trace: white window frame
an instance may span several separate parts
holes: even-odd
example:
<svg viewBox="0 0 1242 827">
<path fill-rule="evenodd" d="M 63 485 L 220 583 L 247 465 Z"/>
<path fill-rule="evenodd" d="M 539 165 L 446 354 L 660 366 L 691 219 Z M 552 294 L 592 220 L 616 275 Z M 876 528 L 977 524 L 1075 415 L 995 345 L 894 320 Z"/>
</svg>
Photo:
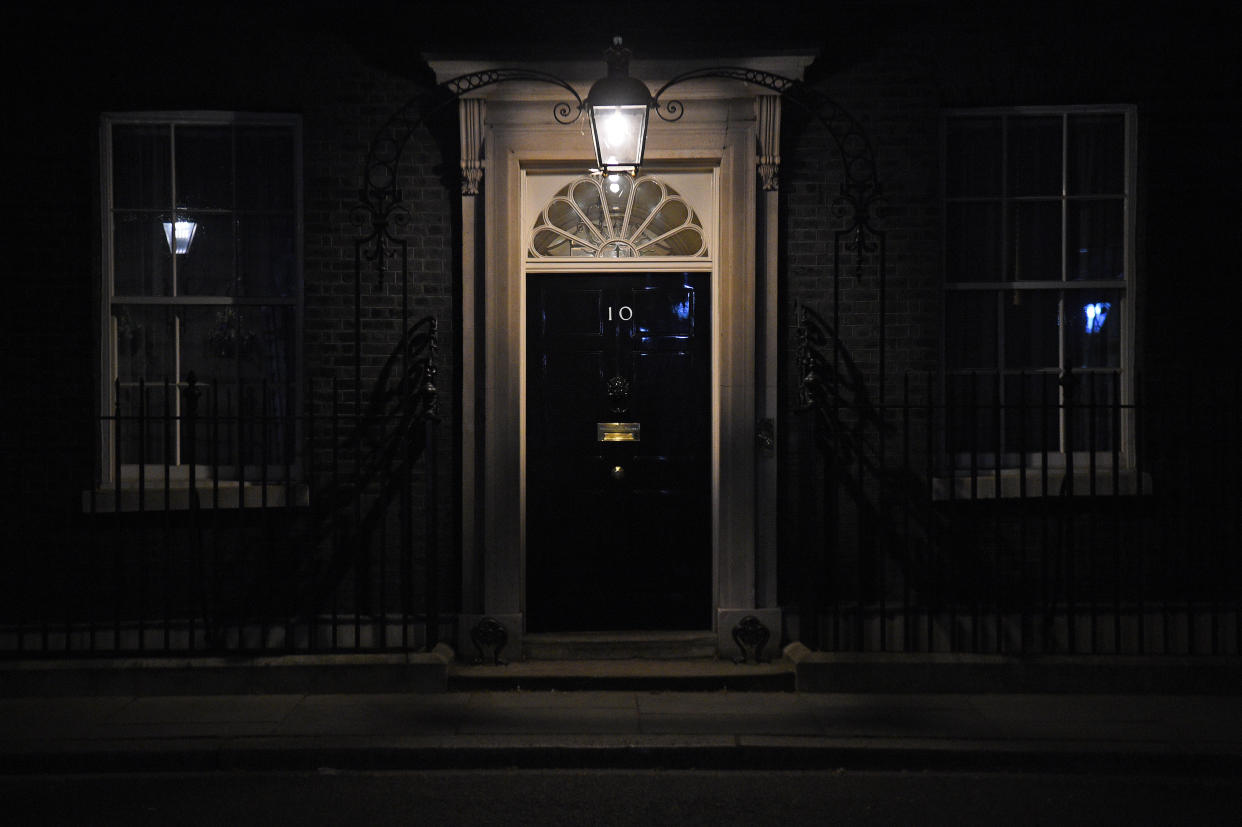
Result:
<svg viewBox="0 0 1242 827">
<path fill-rule="evenodd" d="M 1120 355 L 1118 368 L 1075 369 L 1076 375 L 1119 375 L 1121 413 L 1118 445 L 1120 470 L 1131 472 L 1135 466 L 1134 384 L 1137 278 L 1136 267 L 1136 109 L 1130 105 L 1074 105 L 964 108 L 942 111 L 940 156 L 944 287 L 946 299 L 951 292 L 980 291 L 991 294 L 1022 290 L 1050 291 L 1105 290 L 1120 293 Z M 1003 182 L 1000 196 L 984 199 L 1000 201 L 1002 213 L 1002 242 L 1008 241 L 1007 206 L 1022 199 L 1009 192 L 1008 127 L 1011 117 L 1060 116 L 1062 131 L 1060 281 L 998 281 L 952 282 L 948 257 L 949 205 L 980 199 L 948 194 L 948 125 L 953 118 L 998 117 L 1002 119 L 1001 164 Z M 1065 248 L 1067 232 L 1064 222 L 1069 200 L 1101 197 L 1070 195 L 1066 182 L 1069 167 L 1068 131 L 1069 117 L 1079 115 L 1122 115 L 1124 130 L 1123 226 L 1122 233 L 1124 278 L 1104 280 L 1067 280 Z M 1044 482 L 1040 470 L 1046 460 L 1049 471 L 1049 494 L 1056 494 L 1067 464 L 1065 416 L 1060 414 L 1055 438 L 1058 451 L 1028 452 L 1022 457 L 1008 450 L 998 464 L 993 450 L 975 452 L 977 483 L 986 481 L 986 494 L 975 488 L 976 496 L 994 497 L 993 489 L 999 485 L 1002 496 L 1018 496 L 1018 475 L 1027 475 L 1028 496 L 1038 496 Z M 949 402 L 949 375 L 1018 375 L 1018 369 L 1005 369 L 998 363 L 995 369 L 951 369 L 948 350 L 948 308 L 942 312 L 941 354 L 945 372 L 944 399 Z M 945 455 L 959 496 L 972 471 L 953 450 L 948 432 L 943 434 Z M 1095 451 L 1097 490 L 1111 492 L 1114 484 L 1111 478 L 1112 451 Z M 1088 474 L 1092 458 L 1090 450 L 1079 450 L 1068 457 L 1073 466 L 1076 493 L 1086 493 L 1078 478 Z M 1064 371 L 1067 357 L 1062 338 L 1055 375 Z M 1003 357 L 1003 314 L 998 320 L 998 360 Z M 1134 490 L 1133 473 L 1118 483 L 1123 493 Z M 1064 403 L 1064 389 L 1058 384 L 1057 394 L 1049 403 Z M 1088 405 L 1088 399 L 1075 399 L 1075 405 Z M 1050 372 L 1030 370 L 1027 377 Z M 986 408 L 992 400 L 981 401 Z"/>
<path fill-rule="evenodd" d="M 113 413 L 115 381 L 119 362 L 116 349 L 117 335 L 113 312 L 114 305 L 166 307 L 207 306 L 213 307 L 288 306 L 293 312 L 291 351 L 293 360 L 291 409 L 295 426 L 293 461 L 264 469 L 250 464 L 240 470 L 246 491 L 237 487 L 238 468 L 219 466 L 221 480 L 211 480 L 212 467 L 197 459 L 195 473 L 197 486 L 210 488 L 213 496 L 203 506 L 279 504 L 285 500 L 284 483 L 287 471 L 295 480 L 301 477 L 300 405 L 302 392 L 304 308 L 302 121 L 298 114 L 209 111 L 104 112 L 100 117 L 100 228 L 101 274 L 98 297 L 99 491 L 83 494 L 84 505 L 92 498 L 94 510 L 126 510 L 188 507 L 188 496 L 165 497 L 165 479 L 182 490 L 189 485 L 189 467 L 181 461 L 179 446 L 174 449 L 178 463 L 124 464 L 117 475 L 115 427 L 109 418 Z M 130 125 L 173 126 L 270 126 L 290 128 L 293 139 L 293 202 L 295 289 L 290 297 L 184 296 L 116 296 L 113 207 L 113 127 Z M 292 494 L 294 503 L 305 503 L 305 486 L 298 484 Z M 147 490 L 144 503 L 138 503 L 136 493 L 141 478 Z M 267 493 L 255 490 L 266 473 Z M 176 414 L 180 415 L 181 393 L 174 393 Z M 126 493 L 118 504 L 110 494 L 119 490 Z M 186 387 L 178 368 L 176 388 Z M 176 168 L 175 144 L 169 161 Z"/>
</svg>

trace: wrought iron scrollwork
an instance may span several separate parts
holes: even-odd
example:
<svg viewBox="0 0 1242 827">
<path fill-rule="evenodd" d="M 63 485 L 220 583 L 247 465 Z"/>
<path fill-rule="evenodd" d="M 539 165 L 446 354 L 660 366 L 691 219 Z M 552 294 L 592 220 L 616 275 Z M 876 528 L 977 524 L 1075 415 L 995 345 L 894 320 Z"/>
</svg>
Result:
<svg viewBox="0 0 1242 827">
<path fill-rule="evenodd" d="M 575 122 L 580 118 L 584 108 L 584 102 L 576 90 L 566 81 L 552 74 L 523 68 L 496 68 L 462 75 L 444 82 L 441 86 L 456 98 L 484 87 L 506 82 L 522 81 L 551 84 L 560 87 L 573 97 L 574 103 L 567 101 L 559 101 L 553 105 L 553 117 L 557 122 L 567 125 Z"/>
<path fill-rule="evenodd" d="M 567 101 L 557 102 L 553 109 L 554 119 L 563 124 L 573 123 L 580 117 L 584 107 L 583 99 L 568 82 L 552 74 L 523 68 L 496 68 L 462 75 L 444 82 L 441 86 L 456 98 L 481 88 L 505 82 L 524 81 L 555 85 L 563 89 L 574 98 L 575 103 L 571 104 Z"/>
<path fill-rule="evenodd" d="M 508 642 L 508 635 L 504 626 L 493 617 L 488 616 L 481 619 L 470 631 L 471 640 L 478 654 L 473 663 L 482 664 L 489 658 L 492 665 L 504 665 L 508 662 L 501 659 L 500 655 Z M 486 657 L 484 649 L 490 649 L 490 658 Z"/>
<path fill-rule="evenodd" d="M 814 413 L 820 447 L 829 452 L 835 461 L 846 463 L 856 460 L 871 462 L 874 451 L 868 444 L 872 434 L 892 429 L 872 402 L 866 377 L 839 338 L 837 332 L 829 322 L 807 305 L 798 303 L 796 310 L 796 362 L 798 366 L 797 409 Z M 850 411 L 850 417 L 841 416 L 841 411 Z"/>
<path fill-rule="evenodd" d="M 438 418 L 439 410 L 439 398 L 435 380 L 438 370 L 436 363 L 436 355 L 439 349 L 438 336 L 438 320 L 431 316 L 429 324 L 425 348 L 426 356 L 423 362 L 423 371 L 421 392 L 425 402 L 426 417 L 433 419 Z"/>
<path fill-rule="evenodd" d="M 736 624 L 732 631 L 732 637 L 741 652 L 741 656 L 733 658 L 735 663 L 763 663 L 763 650 L 772 635 L 765 625 L 755 615 L 747 615 Z"/>
<path fill-rule="evenodd" d="M 572 107 L 568 102 L 562 101 L 556 103 L 553 108 L 553 116 L 555 120 L 564 125 L 572 124 L 581 116 L 582 106 L 580 102 L 577 108 Z"/>
<path fill-rule="evenodd" d="M 654 108 L 659 117 L 667 122 L 675 122 L 680 120 L 684 113 L 684 105 L 680 100 L 673 99 L 666 101 L 657 101 Z"/>
</svg>

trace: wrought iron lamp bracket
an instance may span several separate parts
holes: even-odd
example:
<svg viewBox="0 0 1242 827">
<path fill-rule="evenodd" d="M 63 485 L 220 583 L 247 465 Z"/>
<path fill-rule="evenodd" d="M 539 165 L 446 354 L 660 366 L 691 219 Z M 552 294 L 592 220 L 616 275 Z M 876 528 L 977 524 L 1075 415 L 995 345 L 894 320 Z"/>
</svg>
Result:
<svg viewBox="0 0 1242 827">
<path fill-rule="evenodd" d="M 451 94 L 454 100 L 479 89 L 500 83 L 525 81 L 555 85 L 566 91 L 575 102 L 559 101 L 553 105 L 553 116 L 557 122 L 566 125 L 576 122 L 585 110 L 585 103 L 574 87 L 565 80 L 553 74 L 535 70 L 520 68 L 496 68 L 465 74 L 444 82 L 439 86 Z"/>
</svg>

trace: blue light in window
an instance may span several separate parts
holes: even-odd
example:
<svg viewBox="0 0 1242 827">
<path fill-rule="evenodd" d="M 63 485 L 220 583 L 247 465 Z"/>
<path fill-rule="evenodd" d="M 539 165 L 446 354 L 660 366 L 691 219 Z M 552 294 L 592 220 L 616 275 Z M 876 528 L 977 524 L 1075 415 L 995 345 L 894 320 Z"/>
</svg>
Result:
<svg viewBox="0 0 1242 827">
<path fill-rule="evenodd" d="M 197 222 L 177 215 L 172 221 L 162 221 L 164 232 L 170 251 L 177 255 L 183 255 L 189 252 L 197 230 Z"/>
<path fill-rule="evenodd" d="M 674 304 L 673 309 L 676 316 L 681 320 L 688 320 L 690 317 L 690 299 L 688 297 Z"/>
<path fill-rule="evenodd" d="M 1106 320 L 1108 314 L 1111 308 L 1111 302 L 1097 302 L 1084 305 L 1085 334 L 1094 334 L 1100 332 Z"/>
</svg>

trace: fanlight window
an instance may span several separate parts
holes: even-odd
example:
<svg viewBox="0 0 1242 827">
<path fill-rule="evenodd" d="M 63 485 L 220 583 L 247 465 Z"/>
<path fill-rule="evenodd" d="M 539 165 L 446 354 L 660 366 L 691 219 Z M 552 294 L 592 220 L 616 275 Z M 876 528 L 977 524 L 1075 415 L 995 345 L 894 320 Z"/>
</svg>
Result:
<svg viewBox="0 0 1242 827">
<path fill-rule="evenodd" d="M 707 255 L 704 228 L 694 211 L 678 192 L 654 176 L 599 175 L 576 179 L 560 189 L 538 216 L 532 231 L 530 253 L 533 258 L 566 257 L 622 258 L 667 256 L 702 257 Z"/>
</svg>

